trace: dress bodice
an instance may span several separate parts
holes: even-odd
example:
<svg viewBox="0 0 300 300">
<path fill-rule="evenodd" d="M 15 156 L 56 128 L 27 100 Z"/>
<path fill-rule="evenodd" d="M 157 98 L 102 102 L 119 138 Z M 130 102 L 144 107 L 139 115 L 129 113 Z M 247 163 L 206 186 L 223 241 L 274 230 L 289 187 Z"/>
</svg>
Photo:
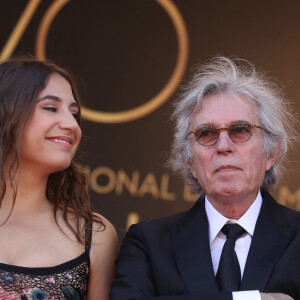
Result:
<svg viewBox="0 0 300 300">
<path fill-rule="evenodd" d="M 56 266 L 39 268 L 32 268 L 9 265 L 0 263 L 0 300 L 16 299 L 27 300 L 52 300 L 56 299 L 79 300 L 87 298 L 87 287 L 89 271 L 89 248 L 85 252 L 76 258 Z"/>
</svg>

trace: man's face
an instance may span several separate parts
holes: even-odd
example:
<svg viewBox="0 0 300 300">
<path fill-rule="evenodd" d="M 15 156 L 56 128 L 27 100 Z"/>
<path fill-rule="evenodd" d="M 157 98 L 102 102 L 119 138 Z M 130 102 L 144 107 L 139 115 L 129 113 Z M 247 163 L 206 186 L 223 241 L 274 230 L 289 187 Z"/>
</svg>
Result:
<svg viewBox="0 0 300 300">
<path fill-rule="evenodd" d="M 247 141 L 243 143 L 237 143 L 232 141 L 225 130 L 221 131 L 217 143 L 211 146 L 203 146 L 197 143 L 194 134 L 190 135 L 191 147 L 193 156 L 193 160 L 187 163 L 193 175 L 198 181 L 210 201 L 215 207 L 219 204 L 232 204 L 238 201 L 242 202 L 246 202 L 250 199 L 254 200 L 257 192 L 261 186 L 265 175 L 266 170 L 270 169 L 276 159 L 267 157 L 263 152 L 263 131 L 258 128 L 253 128 L 251 138 Z M 257 125 L 261 125 L 257 116 L 257 108 L 254 102 L 242 96 L 235 96 L 225 93 L 221 94 L 211 95 L 204 98 L 202 107 L 200 111 L 196 111 L 192 114 L 190 124 L 190 131 L 194 130 L 204 125 L 214 126 L 215 128 L 226 127 L 238 123 L 248 123 Z"/>
</svg>

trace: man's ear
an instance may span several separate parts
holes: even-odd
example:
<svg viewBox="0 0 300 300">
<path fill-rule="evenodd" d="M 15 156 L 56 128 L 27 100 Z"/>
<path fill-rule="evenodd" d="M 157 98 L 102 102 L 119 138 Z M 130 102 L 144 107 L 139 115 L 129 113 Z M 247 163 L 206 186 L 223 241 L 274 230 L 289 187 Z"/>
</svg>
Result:
<svg viewBox="0 0 300 300">
<path fill-rule="evenodd" d="M 270 170 L 273 165 L 275 164 L 279 157 L 281 153 L 281 143 L 278 143 L 276 148 L 272 151 L 271 155 L 268 156 L 266 166 L 266 171 Z"/>
<path fill-rule="evenodd" d="M 194 177 L 196 178 L 195 174 L 196 176 L 196 174 L 193 167 L 192 161 L 188 160 L 190 161 L 187 161 L 187 165 L 191 172 Z"/>
</svg>

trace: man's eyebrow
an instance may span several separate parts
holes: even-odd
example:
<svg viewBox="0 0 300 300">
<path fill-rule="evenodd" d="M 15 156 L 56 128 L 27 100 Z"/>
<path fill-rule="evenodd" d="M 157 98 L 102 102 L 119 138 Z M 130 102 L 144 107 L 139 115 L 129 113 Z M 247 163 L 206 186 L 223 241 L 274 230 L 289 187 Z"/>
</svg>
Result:
<svg viewBox="0 0 300 300">
<path fill-rule="evenodd" d="M 236 124 L 242 123 L 245 124 L 252 124 L 248 121 L 244 120 L 235 120 L 231 122 L 229 126 Z M 202 127 L 218 127 L 216 126 L 212 123 L 201 123 L 203 124 L 199 124 L 196 128 L 196 129 Z"/>
<path fill-rule="evenodd" d="M 245 120 L 237 120 L 231 123 L 234 124 L 243 123 L 246 124 L 251 124 L 249 121 Z"/>
<path fill-rule="evenodd" d="M 58 102 L 62 102 L 63 101 L 60 97 L 53 95 L 46 95 L 38 99 L 38 102 L 45 100 L 53 100 Z M 74 101 L 74 103 L 73 101 L 70 105 L 70 107 L 78 107 L 79 109 L 79 105 L 78 103 Z"/>
<path fill-rule="evenodd" d="M 197 128 L 209 126 L 213 126 L 213 127 L 215 126 L 211 123 L 202 123 L 196 126 L 196 128 Z"/>
</svg>

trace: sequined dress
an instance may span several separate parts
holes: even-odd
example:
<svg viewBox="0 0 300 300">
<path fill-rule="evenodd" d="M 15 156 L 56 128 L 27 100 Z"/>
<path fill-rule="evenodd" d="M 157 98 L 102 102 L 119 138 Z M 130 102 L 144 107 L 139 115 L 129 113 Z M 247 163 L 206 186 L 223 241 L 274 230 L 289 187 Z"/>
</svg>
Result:
<svg viewBox="0 0 300 300">
<path fill-rule="evenodd" d="M 52 300 L 56 299 L 79 300 L 83 300 L 87 299 L 87 287 L 89 271 L 89 247 L 87 246 L 84 253 L 74 259 L 59 265 L 53 267 L 35 268 L 22 267 L 4 264 L 0 263 L 0 300 L 18 299 L 25 300 Z"/>
</svg>

